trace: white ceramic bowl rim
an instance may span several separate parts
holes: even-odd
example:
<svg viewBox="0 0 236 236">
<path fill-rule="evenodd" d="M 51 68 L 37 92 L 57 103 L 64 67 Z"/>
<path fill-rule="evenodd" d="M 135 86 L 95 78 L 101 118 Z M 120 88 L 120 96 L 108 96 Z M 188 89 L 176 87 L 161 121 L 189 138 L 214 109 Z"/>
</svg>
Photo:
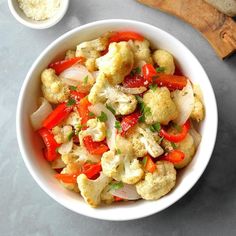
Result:
<svg viewBox="0 0 236 236">
<path fill-rule="evenodd" d="M 55 25 L 63 18 L 67 11 L 69 4 L 69 0 L 63 0 L 63 4 L 61 8 L 60 6 L 59 12 L 54 16 L 46 20 L 42 21 L 35 21 L 31 19 L 24 15 L 23 11 L 22 14 L 25 17 L 23 17 L 17 12 L 12 2 L 17 0 L 8 0 L 8 4 L 10 11 L 17 21 L 26 26 L 33 29 L 44 29 L 49 28 Z"/>
<path fill-rule="evenodd" d="M 115 220 L 117 221 L 137 219 L 151 215 L 163 210 L 182 198 L 196 183 L 204 171 L 209 161 L 214 148 L 217 133 L 218 117 L 216 102 L 214 93 L 209 80 L 204 70 L 193 54 L 179 41 L 175 38 L 164 31 L 154 26 L 141 22 L 130 20 L 112 19 L 110 20 L 106 20 L 98 21 L 81 26 L 66 33 L 50 44 L 40 55 L 33 64 L 30 69 L 22 86 L 19 97 L 16 116 L 16 127 L 18 144 L 24 161 L 29 171 L 35 180 L 45 192 L 49 194 L 53 199 L 67 208 L 75 212 L 94 218 L 106 220 Z M 134 211 L 134 214 L 131 213 L 126 215 L 125 211 L 119 210 L 119 206 L 114 206 L 118 214 L 108 215 L 106 214 L 106 210 L 101 211 L 94 209 L 89 209 L 88 211 L 78 208 L 75 209 L 66 199 L 61 198 L 54 193 L 52 189 L 44 184 L 34 171 L 28 159 L 27 150 L 23 136 L 23 132 L 24 132 L 21 119 L 23 115 L 23 111 L 22 109 L 25 92 L 32 73 L 45 55 L 60 42 L 77 32 L 87 28 L 108 24 L 111 25 L 120 23 L 126 25 L 126 23 L 130 27 L 139 25 L 153 31 L 159 31 L 163 35 L 173 41 L 179 46 L 185 48 L 185 51 L 197 65 L 201 67 L 206 78 L 205 82 L 209 93 L 207 95 L 211 100 L 211 128 L 210 132 L 212 138 L 208 142 L 206 151 L 204 148 L 205 158 L 200 170 L 194 174 L 194 178 L 190 184 L 181 192 L 175 195 L 169 203 L 164 204 L 161 206 L 157 204 L 157 206 L 153 200 L 151 207 L 145 208 L 138 204 L 138 211 Z"/>
</svg>

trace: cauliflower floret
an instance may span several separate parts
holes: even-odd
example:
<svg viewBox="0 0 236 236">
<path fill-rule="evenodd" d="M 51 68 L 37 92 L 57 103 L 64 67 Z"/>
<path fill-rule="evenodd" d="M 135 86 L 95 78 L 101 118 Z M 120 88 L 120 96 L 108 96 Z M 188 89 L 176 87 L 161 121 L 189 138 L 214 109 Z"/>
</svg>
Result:
<svg viewBox="0 0 236 236">
<path fill-rule="evenodd" d="M 177 149 L 182 151 L 185 155 L 184 159 L 181 162 L 174 164 L 175 168 L 182 168 L 188 165 L 191 161 L 195 153 L 195 147 L 193 137 L 188 133 L 184 140 L 178 143 L 176 143 L 176 147 Z"/>
<path fill-rule="evenodd" d="M 87 126 L 89 127 L 85 130 L 80 131 L 79 135 L 80 141 L 81 143 L 82 141 L 82 139 L 86 136 L 91 136 L 93 140 L 93 141 L 98 142 L 104 140 L 106 137 L 106 127 L 105 123 L 98 120 L 99 119 L 94 118 L 87 121 Z"/>
<path fill-rule="evenodd" d="M 191 118 L 197 121 L 198 122 L 202 121 L 204 118 L 205 114 L 203 102 L 203 99 L 200 87 L 198 86 L 200 85 L 195 84 L 193 85 L 194 99 L 194 106 L 193 110 L 191 114 Z"/>
<path fill-rule="evenodd" d="M 158 64 L 160 67 L 164 67 L 165 68 L 164 73 L 167 74 L 174 74 L 175 70 L 175 65 L 173 56 L 168 52 L 164 50 L 156 50 L 153 54 L 153 58 L 154 62 Z"/>
<path fill-rule="evenodd" d="M 106 37 L 100 37 L 96 39 L 90 41 L 84 42 L 78 45 L 76 51 L 76 57 L 80 57 L 81 56 L 85 58 L 86 58 L 85 65 L 89 71 L 93 71 L 97 70 L 97 67 L 95 62 L 97 58 L 98 58 L 101 56 L 101 52 L 105 50 L 107 46 L 108 42 L 108 38 Z"/>
<path fill-rule="evenodd" d="M 102 191 L 101 196 L 101 200 L 107 204 L 112 204 L 110 203 L 114 202 L 114 197 L 110 192 L 111 187 L 109 185 Z"/>
<path fill-rule="evenodd" d="M 76 54 L 75 56 L 76 52 L 75 50 L 67 50 L 66 53 L 65 59 L 71 59 L 76 57 Z"/>
<path fill-rule="evenodd" d="M 82 196 L 88 204 L 92 207 L 97 207 L 101 202 L 101 194 L 104 189 L 112 180 L 112 178 L 110 178 L 105 175 L 101 172 L 99 177 L 97 179 L 93 180 L 88 179 L 86 175 L 82 174 L 80 174 L 77 178 L 77 180 L 78 186 Z"/>
<path fill-rule="evenodd" d="M 145 112 L 145 122 L 148 124 L 153 124 L 158 122 L 164 125 L 168 125 L 169 121 L 173 120 L 178 117 L 178 112 L 175 104 L 172 100 L 170 95 L 170 91 L 165 87 L 159 87 L 154 90 L 149 90 L 145 93 L 143 97 L 143 101 L 146 107 L 150 108 L 150 112 Z"/>
<path fill-rule="evenodd" d="M 61 159 L 66 165 L 70 163 L 72 163 L 76 161 L 77 161 L 78 157 L 79 156 L 77 156 L 73 153 L 69 153 L 67 154 L 63 154 L 61 155 Z"/>
<path fill-rule="evenodd" d="M 123 42 L 115 43 L 116 42 L 109 44 L 109 49 L 108 53 L 101 57 L 96 60 L 96 63 L 100 71 L 104 73 L 107 77 L 111 85 L 116 85 L 123 81 L 125 76 L 129 74 L 132 69 L 134 61 L 134 56 L 132 51 L 128 43 L 129 42 Z"/>
<path fill-rule="evenodd" d="M 69 138 L 69 137 L 73 131 L 72 128 L 72 126 L 68 125 L 66 125 L 62 127 L 59 126 L 55 126 L 52 130 L 52 132 L 54 136 L 55 141 L 59 144 L 68 142 Z"/>
<path fill-rule="evenodd" d="M 148 127 L 144 129 L 139 127 L 138 130 L 142 137 L 141 136 L 140 140 L 144 145 L 146 149 L 151 156 L 155 158 L 163 154 L 164 151 L 158 143 L 157 143 L 153 134 Z"/>
<path fill-rule="evenodd" d="M 176 180 L 176 171 L 173 164 L 171 162 L 165 161 L 158 161 L 156 164 L 156 170 L 152 173 L 146 173 L 145 176 L 144 180 L 141 181 L 136 184 L 136 189 L 143 199 L 150 200 L 155 200 L 165 195 L 175 186 Z"/>
<path fill-rule="evenodd" d="M 116 111 L 116 115 L 126 115 L 132 113 L 136 108 L 137 104 L 137 100 L 136 100 L 134 95 L 125 94 L 118 89 L 110 85 L 105 76 L 103 73 L 99 73 L 95 84 L 90 91 L 89 95 L 88 96 L 88 100 L 93 104 L 100 103 L 98 102 L 105 103 L 110 106 Z"/>
<path fill-rule="evenodd" d="M 153 64 L 152 57 L 151 58 L 150 42 L 146 39 L 142 41 L 138 40 L 131 40 L 128 42 L 131 47 L 134 54 L 135 67 L 136 66 L 137 66 L 140 61 L 145 61 L 146 63 Z"/>
<path fill-rule="evenodd" d="M 81 168 L 80 164 L 77 162 L 68 162 L 68 163 L 65 168 L 63 168 L 62 172 L 61 170 L 61 174 L 67 174 L 72 175 L 78 172 Z M 75 183 L 66 183 L 62 181 L 60 181 L 63 186 L 68 189 L 76 192 L 79 192 L 78 185 Z"/>
<path fill-rule="evenodd" d="M 65 102 L 63 101 L 67 100 L 70 94 L 69 90 L 68 85 L 65 84 L 61 82 L 62 81 L 58 78 L 53 69 L 46 69 L 42 72 L 41 76 L 42 86 L 42 91 L 45 98 L 50 102 L 55 104 Z"/>
<path fill-rule="evenodd" d="M 139 162 L 136 158 L 134 158 L 132 147 L 131 143 L 126 139 L 118 135 L 117 139 L 116 140 L 116 147 L 117 153 L 114 152 L 116 151 L 109 151 L 103 154 L 101 161 L 102 167 L 104 174 L 118 181 L 121 181 L 128 184 L 133 184 L 137 182 L 141 179 L 143 175 L 143 171 Z"/>
<path fill-rule="evenodd" d="M 76 130 L 80 130 L 81 126 L 81 118 L 78 113 L 79 112 L 71 112 L 67 118 L 64 123 L 66 124 L 64 125 L 69 125 L 74 126 L 72 127 Z"/>
</svg>

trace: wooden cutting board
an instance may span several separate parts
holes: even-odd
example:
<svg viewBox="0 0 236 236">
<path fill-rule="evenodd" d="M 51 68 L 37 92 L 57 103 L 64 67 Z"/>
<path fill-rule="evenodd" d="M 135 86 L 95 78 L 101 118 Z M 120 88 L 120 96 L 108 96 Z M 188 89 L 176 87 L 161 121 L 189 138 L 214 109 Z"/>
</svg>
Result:
<svg viewBox="0 0 236 236">
<path fill-rule="evenodd" d="M 137 0 L 140 2 L 149 6 L 163 11 L 176 16 L 182 19 L 188 23 L 201 32 L 203 36 L 207 39 L 216 52 L 219 57 L 223 59 L 236 51 L 236 24 L 233 19 L 218 11 L 212 6 L 208 4 L 203 0 Z"/>
</svg>

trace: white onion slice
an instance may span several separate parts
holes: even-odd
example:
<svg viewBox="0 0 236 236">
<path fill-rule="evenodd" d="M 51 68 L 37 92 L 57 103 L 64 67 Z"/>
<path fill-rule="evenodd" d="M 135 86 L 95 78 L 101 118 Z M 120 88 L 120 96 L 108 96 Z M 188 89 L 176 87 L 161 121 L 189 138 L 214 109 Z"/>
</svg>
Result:
<svg viewBox="0 0 236 236">
<path fill-rule="evenodd" d="M 54 160 L 51 164 L 52 169 L 60 169 L 65 167 L 66 166 L 64 162 L 63 162 L 61 158 L 57 158 L 59 159 Z"/>
<path fill-rule="evenodd" d="M 192 86 L 189 80 L 188 79 L 187 85 L 181 90 L 176 90 L 171 93 L 173 100 L 179 112 L 179 116 L 174 121 L 175 123 L 179 125 L 183 125 L 187 120 L 189 118 L 194 107 L 194 95 L 193 91 Z"/>
<path fill-rule="evenodd" d="M 59 76 L 63 83 L 73 86 L 81 85 L 80 87 L 83 91 L 80 92 L 85 92 L 89 91 L 94 82 L 94 79 L 92 75 L 85 66 L 78 64 L 75 65 L 63 71 Z M 84 80 L 87 76 L 87 81 L 85 82 Z"/>
<path fill-rule="evenodd" d="M 124 184 L 122 188 L 118 189 L 110 190 L 110 193 L 114 196 L 119 197 L 123 199 L 132 200 L 136 200 L 141 198 L 141 196 L 137 193 L 135 185 Z"/>
<path fill-rule="evenodd" d="M 115 125 L 116 119 L 112 112 L 106 108 L 103 104 L 99 103 L 88 107 L 89 111 L 94 113 L 96 116 L 100 116 L 101 112 L 104 112 L 107 116 L 107 121 L 105 122 L 108 130 L 107 133 L 107 143 L 110 150 L 114 150 L 115 148 L 115 143 L 116 135 L 117 129 L 116 131 Z"/>
<path fill-rule="evenodd" d="M 140 94 L 146 91 L 147 89 L 146 87 L 142 86 L 143 87 L 132 88 L 128 88 L 121 86 L 117 85 L 116 88 L 122 92 L 128 94 L 135 94 L 133 95 L 138 94 Z"/>
<path fill-rule="evenodd" d="M 195 147 L 198 147 L 199 143 L 200 145 L 201 139 L 201 135 L 195 130 L 193 126 L 192 126 L 190 130 L 189 131 L 190 135 L 192 136 L 194 141 Z"/>
<path fill-rule="evenodd" d="M 59 152 L 62 156 L 62 154 L 66 154 L 70 153 L 71 149 L 72 151 L 73 143 L 73 139 L 71 139 L 71 140 L 67 142 L 62 144 L 58 149 L 58 154 Z"/>
<path fill-rule="evenodd" d="M 40 105 L 39 107 L 35 112 L 31 114 L 30 118 L 32 126 L 33 126 L 34 130 L 37 130 L 41 128 L 42 126 L 43 121 L 45 120 L 52 111 L 53 110 L 51 105 L 50 104 L 45 98 L 41 97 L 40 96 L 39 103 L 40 101 Z"/>
</svg>

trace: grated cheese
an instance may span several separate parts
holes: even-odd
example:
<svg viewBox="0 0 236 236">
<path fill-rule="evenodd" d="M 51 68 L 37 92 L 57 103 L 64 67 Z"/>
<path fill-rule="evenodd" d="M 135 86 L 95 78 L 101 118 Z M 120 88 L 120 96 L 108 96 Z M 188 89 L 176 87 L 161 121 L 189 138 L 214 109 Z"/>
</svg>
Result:
<svg viewBox="0 0 236 236">
<path fill-rule="evenodd" d="M 61 0 L 18 0 L 19 6 L 22 9 L 26 16 L 34 20 L 40 21 L 41 20 L 45 20 L 54 16 L 57 10 L 59 9 Z"/>
</svg>

